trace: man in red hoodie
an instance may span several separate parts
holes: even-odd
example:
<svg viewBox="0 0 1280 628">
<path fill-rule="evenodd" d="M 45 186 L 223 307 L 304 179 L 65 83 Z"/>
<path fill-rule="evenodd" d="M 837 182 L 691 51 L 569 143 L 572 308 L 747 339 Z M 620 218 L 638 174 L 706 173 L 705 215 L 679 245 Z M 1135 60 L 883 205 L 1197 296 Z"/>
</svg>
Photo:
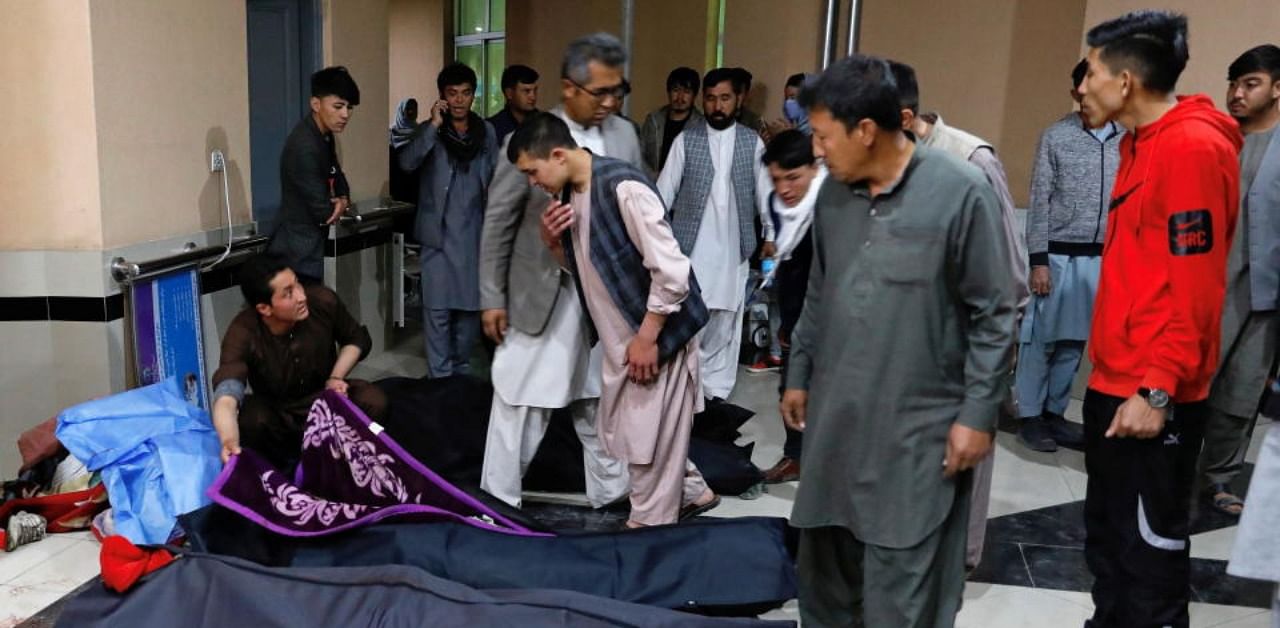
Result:
<svg viewBox="0 0 1280 628">
<path fill-rule="evenodd" d="M 1190 500 L 1207 409 L 1206 400 L 1217 361 L 1227 259 L 1238 209 L 1240 131 L 1232 119 L 1216 110 L 1208 96 L 1173 97 L 1174 87 L 1188 60 L 1186 16 L 1163 11 L 1137 11 L 1097 26 L 1087 34 L 1089 71 L 1081 88 L 1083 112 L 1095 128 L 1112 119 L 1132 131 L 1121 143 L 1121 161 L 1114 186 L 1090 342 L 1090 358 L 1094 367 L 1084 405 L 1088 486 L 1085 506 L 1086 558 L 1095 578 L 1093 628 L 1188 626 Z"/>
</svg>

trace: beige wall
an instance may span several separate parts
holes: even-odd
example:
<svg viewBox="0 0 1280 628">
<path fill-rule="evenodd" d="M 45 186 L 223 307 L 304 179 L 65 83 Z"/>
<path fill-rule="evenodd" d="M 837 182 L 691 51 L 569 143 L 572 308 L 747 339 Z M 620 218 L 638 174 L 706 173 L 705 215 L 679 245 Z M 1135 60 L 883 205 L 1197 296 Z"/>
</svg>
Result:
<svg viewBox="0 0 1280 628">
<path fill-rule="evenodd" d="M 519 63 L 531 66 L 540 73 L 539 108 L 551 108 L 560 101 L 559 75 L 563 52 L 567 44 L 577 37 L 599 31 L 605 31 L 620 36 L 622 14 L 619 0 L 507 0 L 507 64 Z"/>
<path fill-rule="evenodd" d="M 726 67 L 746 67 L 753 75 L 753 87 L 748 107 L 770 120 L 782 117 L 782 93 L 786 78 L 794 73 L 818 71 L 820 65 L 826 3 L 822 0 L 793 0 L 783 3 L 770 0 L 726 0 L 723 62 Z"/>
<path fill-rule="evenodd" d="M 93 67 L 102 193 L 103 246 L 109 248 L 218 228 L 226 224 L 220 177 L 209 170 L 209 152 L 218 147 L 226 156 L 234 224 L 249 221 L 249 137 L 245 2 L 189 0 L 115 0 L 91 3 Z"/>
<path fill-rule="evenodd" d="M 361 103 L 347 128 L 338 140 L 340 162 L 351 186 L 351 198 L 357 202 L 375 199 L 388 193 L 388 152 L 386 118 L 381 114 L 389 109 L 388 0 L 326 0 L 324 7 L 325 65 L 346 65 L 361 89 Z"/>
<path fill-rule="evenodd" d="M 7 86 L 7 123 L 0 126 L 0 173 L 4 173 L 0 187 L 0 204 L 5 226 L 0 232 L 0 250 L 97 249 L 102 245 L 97 148 L 89 6 L 88 0 L 65 0 L 61 2 L 18 2 L 5 4 L 5 16 L 0 25 L 0 73 Z"/>
<path fill-rule="evenodd" d="M 947 123 L 976 134 L 994 144 L 1005 166 L 1012 195 L 1019 206 L 1025 208 L 1029 194 L 1030 168 L 1040 131 L 1071 109 L 1069 73 L 1080 55 L 1079 35 L 1086 0 L 1023 0 L 1014 4 L 1003 0 L 961 0 L 942 11 L 930 0 L 864 0 L 860 52 L 894 58 L 914 66 L 921 86 L 921 109 L 940 111 Z"/>
<path fill-rule="evenodd" d="M 1225 93 L 1227 68 L 1233 60 L 1246 50 L 1262 43 L 1280 44 L 1280 6 L 1273 0 L 1234 0 L 1217 3 L 1194 0 L 1161 0 L 1144 2 L 1133 0 L 1089 0 L 1080 42 L 1083 47 L 1084 35 L 1092 26 L 1130 11 L 1149 8 L 1170 9 L 1187 14 L 1189 21 L 1189 45 L 1191 58 L 1178 86 L 1178 92 L 1184 94 L 1205 92 L 1222 108 Z"/>
<path fill-rule="evenodd" d="M 632 67 L 630 79 L 634 90 L 630 98 L 631 117 L 640 123 L 648 113 L 666 104 L 667 98 L 665 90 L 666 78 L 672 69 L 682 66 L 690 67 L 701 73 L 705 71 L 707 27 L 708 19 L 718 19 L 713 15 L 708 15 L 706 3 L 695 0 L 641 0 L 636 2 Z M 685 19 L 672 19 L 677 15 L 682 15 Z"/>
<path fill-rule="evenodd" d="M 445 0 L 391 0 L 388 4 L 388 36 L 389 72 L 388 125 L 394 122 L 396 108 L 400 100 L 410 97 L 417 98 L 423 111 L 436 96 L 435 77 L 443 66 L 446 52 L 445 37 L 452 29 L 445 29 Z"/>
</svg>

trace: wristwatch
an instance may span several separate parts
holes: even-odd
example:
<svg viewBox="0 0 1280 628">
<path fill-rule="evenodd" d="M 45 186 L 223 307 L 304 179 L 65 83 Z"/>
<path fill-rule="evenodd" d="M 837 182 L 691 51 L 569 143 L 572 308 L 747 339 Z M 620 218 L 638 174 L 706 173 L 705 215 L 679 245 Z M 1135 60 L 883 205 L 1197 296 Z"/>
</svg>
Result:
<svg viewBox="0 0 1280 628">
<path fill-rule="evenodd" d="M 1150 388 L 1142 387 L 1138 389 L 1138 394 L 1146 400 L 1150 407 L 1157 409 L 1167 409 L 1170 404 L 1170 397 L 1166 391 L 1158 388 Z"/>
</svg>

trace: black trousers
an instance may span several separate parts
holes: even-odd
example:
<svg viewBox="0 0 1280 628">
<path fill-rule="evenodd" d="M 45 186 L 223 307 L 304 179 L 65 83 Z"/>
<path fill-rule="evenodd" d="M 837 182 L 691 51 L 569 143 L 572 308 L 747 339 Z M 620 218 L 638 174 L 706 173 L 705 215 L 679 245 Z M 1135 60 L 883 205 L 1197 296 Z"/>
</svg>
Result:
<svg viewBox="0 0 1280 628">
<path fill-rule="evenodd" d="M 1176 405 L 1160 435 L 1151 439 L 1104 437 L 1119 407 L 1126 400 L 1089 389 L 1084 400 L 1085 451 L 1088 482 L 1085 504 L 1086 560 L 1095 578 L 1092 594 L 1096 609 L 1090 625 L 1096 628 L 1188 627 L 1189 593 L 1189 535 L 1191 498 L 1208 406 L 1203 402 Z"/>
<path fill-rule="evenodd" d="M 783 456 L 797 461 L 801 460 L 801 455 L 803 443 L 803 433 L 784 425 L 785 437 L 783 452 Z M 782 354 L 783 364 L 780 374 L 778 389 L 780 400 L 785 391 L 791 345 L 787 342 L 782 344 Z"/>
</svg>

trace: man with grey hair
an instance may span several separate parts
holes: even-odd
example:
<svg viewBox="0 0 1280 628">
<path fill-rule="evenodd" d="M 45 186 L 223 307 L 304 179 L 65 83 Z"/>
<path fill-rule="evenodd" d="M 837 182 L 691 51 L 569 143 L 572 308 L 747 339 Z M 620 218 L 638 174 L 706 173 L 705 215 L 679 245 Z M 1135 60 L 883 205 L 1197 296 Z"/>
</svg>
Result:
<svg viewBox="0 0 1280 628">
<path fill-rule="evenodd" d="M 481 480 L 482 489 L 514 506 L 520 506 L 522 477 L 546 430 L 553 409 L 569 406 L 584 452 L 587 499 L 598 508 L 626 497 L 629 483 L 625 464 L 607 455 L 598 437 L 595 418 L 601 378 L 600 351 L 590 348 L 585 317 L 571 274 L 559 265 L 541 239 L 541 215 L 555 201 L 506 160 L 500 161 L 490 187 L 481 245 L 480 292 L 484 333 L 498 345 L 491 368 L 494 392 Z M 575 39 L 567 48 L 561 70 L 562 104 L 551 111 L 565 120 L 576 143 L 598 154 L 644 166 L 635 127 L 610 113 L 625 90 L 623 70 L 627 55 L 620 41 L 610 34 L 599 33 Z"/>
</svg>

